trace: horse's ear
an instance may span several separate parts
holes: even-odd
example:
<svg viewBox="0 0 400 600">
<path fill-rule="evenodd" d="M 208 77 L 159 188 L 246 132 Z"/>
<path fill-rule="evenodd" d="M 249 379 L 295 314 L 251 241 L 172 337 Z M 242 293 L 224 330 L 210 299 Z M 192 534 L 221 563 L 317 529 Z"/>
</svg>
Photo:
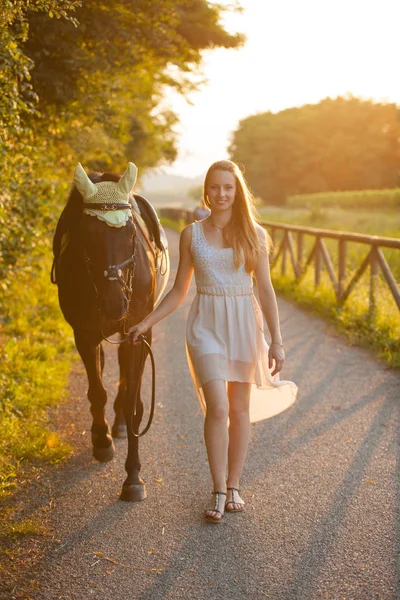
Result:
<svg viewBox="0 0 400 600">
<path fill-rule="evenodd" d="M 129 161 L 128 168 L 122 176 L 117 185 L 120 191 L 127 195 L 129 195 L 132 189 L 136 182 L 137 174 L 138 170 L 135 164 Z"/>
<path fill-rule="evenodd" d="M 74 182 L 78 190 L 84 199 L 86 199 L 96 194 L 98 189 L 94 183 L 90 180 L 85 171 L 79 162 L 75 169 L 74 178 Z"/>
</svg>

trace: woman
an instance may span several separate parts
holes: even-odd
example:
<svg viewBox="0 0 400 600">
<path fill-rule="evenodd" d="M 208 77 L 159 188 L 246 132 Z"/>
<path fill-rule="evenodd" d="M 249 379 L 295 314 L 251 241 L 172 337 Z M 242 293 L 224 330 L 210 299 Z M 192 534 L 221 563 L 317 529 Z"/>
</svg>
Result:
<svg viewBox="0 0 400 600">
<path fill-rule="evenodd" d="M 250 421 L 257 421 L 282 411 L 295 401 L 297 386 L 288 380 L 280 382 L 278 374 L 284 365 L 285 356 L 280 329 L 277 303 L 270 277 L 267 234 L 255 220 L 251 195 L 239 167 L 233 161 L 223 160 L 212 164 L 206 175 L 204 183 L 204 202 L 211 212 L 207 218 L 189 225 L 181 232 L 179 266 L 173 287 L 157 308 L 140 323 L 132 328 L 133 341 L 178 307 L 187 296 L 193 272 L 196 278 L 197 294 L 193 302 L 187 324 L 187 354 L 189 366 L 205 417 L 204 434 L 209 464 L 214 486 L 215 501 L 213 507 L 205 511 L 205 518 L 212 523 L 220 523 L 225 512 L 242 512 L 245 504 L 239 494 L 239 483 L 249 443 Z M 266 342 L 263 330 L 263 314 L 271 337 L 270 348 Z M 253 293 L 253 274 L 256 279 L 260 306 Z"/>
</svg>

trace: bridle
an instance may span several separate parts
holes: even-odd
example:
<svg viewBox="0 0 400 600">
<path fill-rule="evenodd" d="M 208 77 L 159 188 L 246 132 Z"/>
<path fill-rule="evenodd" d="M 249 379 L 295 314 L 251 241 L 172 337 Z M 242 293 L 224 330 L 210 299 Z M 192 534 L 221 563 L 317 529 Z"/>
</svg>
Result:
<svg viewBox="0 0 400 600">
<path fill-rule="evenodd" d="M 131 256 L 117 264 L 108 266 L 102 273 L 107 281 L 118 281 L 122 289 L 126 296 L 127 302 L 127 308 L 121 319 L 124 319 L 129 312 L 132 297 L 133 285 L 136 267 L 137 235 L 137 228 L 134 220 L 132 217 L 133 233 L 133 247 Z M 101 318 L 100 295 L 92 273 L 92 261 L 83 242 L 82 245 L 86 269 L 95 291 L 96 297 L 96 306 L 99 313 L 100 322 L 101 324 Z M 130 204 L 85 203 L 82 203 L 83 208 L 88 208 L 96 210 L 107 211 L 111 210 L 132 209 Z M 105 336 L 101 327 L 102 338 L 110 343 L 122 343 L 112 341 Z M 123 278 L 123 270 L 129 266 L 126 278 Z M 124 334 L 125 332 L 125 323 L 124 321 Z"/>
<path fill-rule="evenodd" d="M 133 285 L 136 268 L 137 234 L 137 225 L 132 217 L 133 231 L 133 248 L 132 255 L 126 259 L 115 265 L 110 265 L 102 272 L 107 281 L 118 281 L 127 299 L 127 308 L 121 320 L 125 318 L 129 311 L 132 297 Z M 131 418 L 129 424 L 132 434 L 136 437 L 142 437 L 149 429 L 153 419 L 155 408 L 155 363 L 152 350 L 144 335 L 139 336 L 141 341 L 147 348 L 150 356 L 152 368 L 152 390 L 150 414 L 146 426 L 140 433 L 136 433 L 132 427 L 133 416 L 136 414 L 137 398 L 139 390 L 139 385 L 136 391 L 132 408 Z M 124 322 L 124 337 L 117 341 L 111 340 L 104 334 L 101 323 L 102 317 L 101 315 L 100 296 L 92 273 L 91 262 L 84 243 L 82 245 L 86 269 L 95 291 L 96 297 L 96 306 L 99 314 L 100 330 L 103 339 L 111 344 L 119 345 L 131 339 L 132 335 L 125 330 L 125 319 Z M 131 204 L 84 203 L 81 204 L 85 208 L 104 211 L 126 209 L 128 208 L 132 210 Z M 126 279 L 123 278 L 123 270 L 127 267 L 129 267 Z"/>
</svg>

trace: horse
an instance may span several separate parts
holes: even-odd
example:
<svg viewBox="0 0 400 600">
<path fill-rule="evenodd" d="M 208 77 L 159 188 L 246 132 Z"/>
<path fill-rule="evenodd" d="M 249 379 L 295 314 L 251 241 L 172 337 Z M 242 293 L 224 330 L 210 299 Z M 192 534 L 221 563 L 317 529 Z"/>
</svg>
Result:
<svg viewBox="0 0 400 600">
<path fill-rule="evenodd" d="M 141 387 L 144 365 L 150 349 L 152 334 L 150 329 L 145 335 L 143 344 L 133 344 L 127 332 L 131 326 L 141 321 L 151 312 L 165 290 L 169 274 L 169 260 L 166 236 L 153 208 L 144 198 L 131 192 L 137 178 L 137 167 L 131 162 L 122 177 L 112 173 L 92 173 L 88 176 L 79 162 L 75 170 L 74 184 L 67 203 L 58 222 L 53 241 L 54 259 L 51 276 L 52 282 L 57 284 L 59 304 L 64 317 L 73 329 L 75 344 L 86 370 L 88 382 L 88 397 L 92 419 L 91 432 L 93 455 L 100 462 L 110 461 L 114 456 L 115 448 L 113 438 L 128 437 L 128 449 L 125 467 L 127 476 L 122 486 L 120 500 L 135 502 L 143 500 L 146 496 L 145 484 L 140 476 L 141 464 L 139 458 L 139 429 L 143 415 L 143 403 L 141 397 Z M 105 416 L 107 393 L 102 381 L 104 354 L 102 342 L 114 334 L 119 334 L 118 358 L 120 373 L 117 396 L 114 401 L 114 420 L 111 430 Z"/>
</svg>

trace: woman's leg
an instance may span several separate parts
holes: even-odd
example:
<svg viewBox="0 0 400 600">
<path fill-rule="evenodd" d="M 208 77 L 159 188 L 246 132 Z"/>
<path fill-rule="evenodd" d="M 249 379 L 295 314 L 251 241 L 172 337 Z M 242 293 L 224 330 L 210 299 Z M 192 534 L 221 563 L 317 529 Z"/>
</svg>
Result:
<svg viewBox="0 0 400 600">
<path fill-rule="evenodd" d="M 229 412 L 229 438 L 228 461 L 228 474 L 227 487 L 239 489 L 239 482 L 247 452 L 250 434 L 249 404 L 251 387 L 251 383 L 232 382 L 228 382 Z M 239 510 L 243 507 L 238 503 L 232 503 L 232 491 L 228 491 L 227 502 L 231 503 L 230 510 Z M 234 498 L 242 501 L 240 497 L 236 493 Z"/>
<path fill-rule="evenodd" d="M 214 491 L 219 492 L 226 492 L 226 474 L 228 447 L 228 432 L 227 423 L 228 419 L 229 405 L 225 381 L 219 380 L 215 380 L 206 383 L 203 387 L 203 391 L 207 408 L 204 426 L 204 435 L 211 475 L 213 480 Z M 218 505 L 218 509 L 223 515 L 226 496 L 220 496 Z M 221 518 L 216 512 L 211 509 L 206 511 L 206 515 L 218 520 Z"/>
</svg>

